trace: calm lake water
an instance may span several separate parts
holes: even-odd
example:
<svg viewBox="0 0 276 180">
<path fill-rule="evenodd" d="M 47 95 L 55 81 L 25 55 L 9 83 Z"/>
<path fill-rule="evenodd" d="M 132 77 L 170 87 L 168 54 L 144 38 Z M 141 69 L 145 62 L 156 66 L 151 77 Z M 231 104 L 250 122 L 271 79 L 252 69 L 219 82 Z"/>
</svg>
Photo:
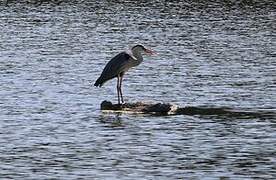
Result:
<svg viewBox="0 0 276 180">
<path fill-rule="evenodd" d="M 90 1 L 64 2 L 59 5 L 47 2 L 40 5 L 11 2 L 8 7 L 0 6 L 0 175 L 0 179 L 256 179 L 276 179 L 276 118 L 254 117 L 190 116 L 157 116 L 105 113 L 100 111 L 100 103 L 104 100 L 116 101 L 116 80 L 109 81 L 103 88 L 93 88 L 93 83 L 100 74 L 104 66 L 113 56 L 135 44 L 140 43 L 155 50 L 159 55 L 146 58 L 141 65 L 127 73 L 123 86 L 126 101 L 170 102 L 182 106 L 202 106 L 227 107 L 239 110 L 249 110 L 254 112 L 259 110 L 276 112 L 276 6 L 274 1 L 254 4 L 252 0 L 246 4 L 228 1 L 217 3 L 196 2 L 132 1 L 121 3 L 114 1 Z"/>
</svg>

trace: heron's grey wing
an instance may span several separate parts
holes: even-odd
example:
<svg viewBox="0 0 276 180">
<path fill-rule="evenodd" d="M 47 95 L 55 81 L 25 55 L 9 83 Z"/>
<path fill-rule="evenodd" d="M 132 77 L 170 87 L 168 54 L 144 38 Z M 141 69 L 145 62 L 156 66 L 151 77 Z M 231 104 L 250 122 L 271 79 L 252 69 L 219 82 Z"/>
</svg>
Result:
<svg viewBox="0 0 276 180">
<path fill-rule="evenodd" d="M 130 55 L 124 52 L 120 53 L 110 60 L 106 66 L 105 67 L 102 73 L 102 76 L 104 76 L 108 78 L 112 78 L 117 76 L 118 75 L 122 72 L 128 69 L 128 65 L 130 62 Z"/>
<path fill-rule="evenodd" d="M 105 67 L 99 79 L 96 81 L 95 86 L 101 86 L 104 82 L 117 76 L 121 73 L 125 71 L 131 67 L 131 62 L 130 60 L 131 56 L 125 52 L 121 52 L 109 61 Z"/>
</svg>

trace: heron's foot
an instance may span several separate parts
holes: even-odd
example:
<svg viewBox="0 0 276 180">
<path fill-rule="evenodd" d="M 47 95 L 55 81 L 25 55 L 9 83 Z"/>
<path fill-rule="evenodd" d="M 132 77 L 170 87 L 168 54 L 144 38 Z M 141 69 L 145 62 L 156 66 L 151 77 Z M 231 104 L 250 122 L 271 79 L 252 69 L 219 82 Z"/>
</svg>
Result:
<svg viewBox="0 0 276 180">
<path fill-rule="evenodd" d="M 118 104 L 116 104 L 120 107 L 122 107 L 127 103 L 123 102 L 118 102 Z"/>
</svg>

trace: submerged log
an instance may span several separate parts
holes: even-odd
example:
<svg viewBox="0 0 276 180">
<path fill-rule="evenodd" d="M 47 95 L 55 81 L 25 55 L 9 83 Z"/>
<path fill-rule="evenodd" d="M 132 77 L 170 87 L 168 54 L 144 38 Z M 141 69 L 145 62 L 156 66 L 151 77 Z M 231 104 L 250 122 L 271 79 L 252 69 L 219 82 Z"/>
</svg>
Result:
<svg viewBox="0 0 276 180">
<path fill-rule="evenodd" d="M 246 118 L 250 118 L 254 117 L 263 118 L 274 118 L 276 117 L 276 113 L 275 112 L 261 111 L 254 112 L 250 111 L 240 111 L 229 108 L 211 107 L 179 107 L 176 105 L 171 104 L 167 103 L 149 103 L 139 102 L 133 103 L 117 104 L 113 104 L 109 101 L 103 101 L 101 104 L 101 110 L 106 111 L 124 112 L 137 113 L 149 114 L 162 115 L 205 115 L 214 116 L 212 115 L 221 116 L 233 117 Z"/>
<path fill-rule="evenodd" d="M 159 103 L 155 104 L 148 104 L 141 102 L 132 103 L 118 104 L 113 104 L 109 101 L 103 101 L 101 104 L 101 110 L 115 111 L 124 112 L 140 113 L 153 114 L 158 114 L 162 115 L 175 114 L 177 107 L 176 105 L 166 104 Z"/>
</svg>

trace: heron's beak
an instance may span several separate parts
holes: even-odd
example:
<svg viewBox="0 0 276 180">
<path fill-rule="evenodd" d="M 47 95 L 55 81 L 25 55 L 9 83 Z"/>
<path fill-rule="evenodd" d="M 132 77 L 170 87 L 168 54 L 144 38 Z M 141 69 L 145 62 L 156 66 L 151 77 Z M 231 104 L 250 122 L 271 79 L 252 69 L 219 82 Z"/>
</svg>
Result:
<svg viewBox="0 0 276 180">
<path fill-rule="evenodd" d="M 156 55 L 156 52 L 152 51 L 154 50 L 146 49 L 145 52 L 150 55 Z"/>
</svg>

